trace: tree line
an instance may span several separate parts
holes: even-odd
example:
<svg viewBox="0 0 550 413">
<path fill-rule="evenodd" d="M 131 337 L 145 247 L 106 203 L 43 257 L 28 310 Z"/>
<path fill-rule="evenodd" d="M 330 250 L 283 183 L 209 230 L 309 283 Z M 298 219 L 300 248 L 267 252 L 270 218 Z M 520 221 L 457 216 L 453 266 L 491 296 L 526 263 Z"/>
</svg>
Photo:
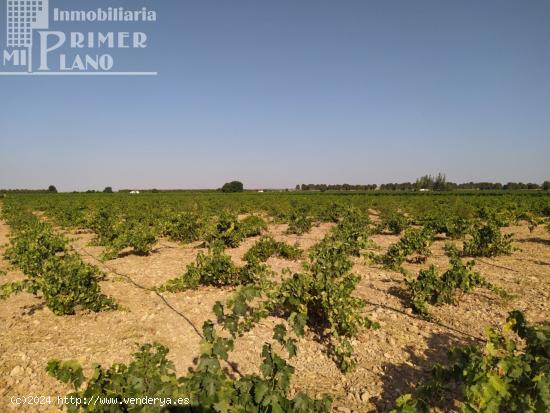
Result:
<svg viewBox="0 0 550 413">
<path fill-rule="evenodd" d="M 459 183 L 449 182 L 444 174 L 440 173 L 435 176 L 429 175 L 425 175 L 419 178 L 414 182 L 390 183 L 386 183 L 379 186 L 375 184 L 365 185 L 335 184 L 306 184 L 296 185 L 296 191 L 372 191 L 376 190 L 387 191 L 418 191 L 422 190 L 437 191 L 472 190 L 550 190 L 550 181 L 546 181 L 542 184 L 517 182 L 509 182 L 505 184 L 497 182 L 475 182 Z"/>
<path fill-rule="evenodd" d="M 368 191 L 377 190 L 377 184 L 367 185 L 361 185 L 339 184 L 302 184 L 296 186 L 296 190 L 309 191 L 323 191 L 323 192 L 328 190 L 333 191 Z"/>
</svg>

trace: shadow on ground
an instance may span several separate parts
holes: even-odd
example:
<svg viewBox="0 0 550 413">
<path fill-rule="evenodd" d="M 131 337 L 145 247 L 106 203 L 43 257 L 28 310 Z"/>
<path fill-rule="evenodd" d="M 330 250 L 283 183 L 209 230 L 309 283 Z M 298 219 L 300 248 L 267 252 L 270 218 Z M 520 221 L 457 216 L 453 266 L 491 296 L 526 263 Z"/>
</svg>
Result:
<svg viewBox="0 0 550 413">
<path fill-rule="evenodd" d="M 395 401 L 401 394 L 413 393 L 418 386 L 431 377 L 431 369 L 434 364 L 439 363 L 446 365 L 448 364 L 448 351 L 452 346 L 473 344 L 475 340 L 459 340 L 451 334 L 436 333 L 426 340 L 428 348 L 423 352 L 419 354 L 413 347 L 406 347 L 405 351 L 409 356 L 407 362 L 395 364 L 385 364 L 383 368 L 385 372 L 383 382 L 382 391 L 380 395 L 371 399 L 371 401 L 376 407 L 378 412 L 387 412 L 395 407 Z M 443 411 L 450 412 L 457 410 L 451 404 L 447 406 L 441 406 Z"/>
<path fill-rule="evenodd" d="M 544 244 L 542 245 L 550 246 L 550 240 L 545 239 L 538 237 L 531 237 L 529 238 L 522 239 L 518 240 L 515 240 L 515 242 L 522 243 L 535 243 Z"/>
</svg>

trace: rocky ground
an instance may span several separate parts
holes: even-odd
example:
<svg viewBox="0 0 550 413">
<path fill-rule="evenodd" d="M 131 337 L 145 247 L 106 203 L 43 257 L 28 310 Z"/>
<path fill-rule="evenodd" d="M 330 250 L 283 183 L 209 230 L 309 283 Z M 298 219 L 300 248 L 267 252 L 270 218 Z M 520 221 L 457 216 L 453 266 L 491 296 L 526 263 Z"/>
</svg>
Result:
<svg viewBox="0 0 550 413">
<path fill-rule="evenodd" d="M 158 342 L 170 348 L 169 358 L 174 362 L 179 374 L 185 374 L 199 352 L 200 338 L 195 330 L 207 319 L 213 317 L 211 310 L 214 303 L 230 296 L 232 289 L 203 288 L 178 294 L 165 293 L 161 296 L 149 290 L 182 273 L 200 250 L 196 245 L 182 245 L 161 239 L 152 254 L 144 257 L 128 255 L 103 263 L 98 260 L 103 249 L 88 245 L 94 235 L 87 233 L 70 233 L 71 245 L 85 260 L 101 268 L 108 276 L 100 285 L 104 293 L 113 297 L 124 310 L 97 313 L 81 312 L 74 316 L 58 317 L 42 306 L 40 299 L 24 292 L 0 303 L 0 411 L 59 411 L 55 406 L 16 406 L 10 403 L 11 396 L 56 396 L 67 394 L 71 388 L 46 375 L 45 366 L 50 358 L 78 359 L 88 371 L 95 361 L 107 367 L 116 362 L 128 362 L 138 343 Z M 382 269 L 363 258 L 355 260 L 354 271 L 362 277 L 356 294 L 368 301 L 366 313 L 381 324 L 381 329 L 364 331 L 355 342 L 358 364 L 355 372 L 342 375 L 325 352 L 325 347 L 308 335 L 299 341 L 299 356 L 291 362 L 296 368 L 292 391 L 306 391 L 313 395 L 328 393 L 333 396 L 335 411 L 346 412 L 388 411 L 397 395 L 414 388 L 435 361 L 444 361 L 448 347 L 452 344 L 479 341 L 487 327 L 501 325 L 512 308 L 525 311 L 530 321 L 546 321 L 550 312 L 550 235 L 541 227 L 530 233 L 526 225 L 507 228 L 518 249 L 511 256 L 477 260 L 477 269 L 493 283 L 513 294 L 513 298 L 503 299 L 485 290 L 477 290 L 462 297 L 457 305 L 432 308 L 433 321 L 418 319 L 408 308 L 402 274 Z M 271 338 L 276 319 L 267 319 L 254 330 L 237 341 L 230 359 L 242 372 L 257 372 L 261 345 Z M 322 224 L 303 236 L 285 235 L 285 225 L 270 225 L 270 233 L 277 239 L 299 244 L 305 250 L 320 240 L 330 229 L 330 224 Z M 447 265 L 442 238 L 432 246 L 433 256 L 424 264 L 406 264 L 406 269 L 413 273 L 433 263 L 443 270 Z M 286 267 L 298 272 L 302 263 L 272 258 L 267 262 L 277 273 Z M 8 272 L 0 277 L 2 283 L 23 278 L 22 274 L 12 268 L 0 257 L 0 269 Z M 251 238 L 228 252 L 237 263 L 258 238 Z M 399 238 L 391 235 L 377 235 L 370 237 L 382 251 Z M 0 221 L 0 245 L 8 242 L 9 228 Z"/>
</svg>

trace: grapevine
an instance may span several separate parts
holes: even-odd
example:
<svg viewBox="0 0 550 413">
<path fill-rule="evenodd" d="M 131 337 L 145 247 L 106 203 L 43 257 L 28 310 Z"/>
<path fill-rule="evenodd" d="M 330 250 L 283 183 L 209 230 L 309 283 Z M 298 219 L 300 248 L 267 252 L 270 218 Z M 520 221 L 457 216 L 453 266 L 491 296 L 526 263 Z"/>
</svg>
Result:
<svg viewBox="0 0 550 413">
<path fill-rule="evenodd" d="M 72 384 L 75 391 L 67 396 L 82 400 L 97 400 L 101 397 L 114 399 L 119 402 L 104 406 L 68 404 L 68 412 L 86 411 L 124 412 L 141 411 L 158 411 L 158 406 L 146 406 L 130 404 L 128 399 L 146 396 L 175 400 L 186 400 L 186 409 L 190 411 L 230 412 L 259 412 L 282 413 L 287 412 L 306 413 L 331 412 L 331 398 L 325 395 L 320 399 L 314 399 L 303 393 L 298 393 L 293 399 L 289 398 L 290 381 L 295 369 L 274 351 L 271 343 L 264 343 L 261 353 L 262 361 L 260 368 L 261 375 L 253 374 L 234 379 L 222 368 L 222 362 L 227 360 L 234 346 L 234 339 L 222 338 L 216 333 L 215 326 L 211 321 L 206 321 L 203 326 L 203 340 L 201 346 L 201 354 L 195 368 L 186 376 L 178 377 L 172 363 L 167 359 L 168 349 L 158 343 L 141 345 L 130 365 L 116 364 L 107 369 L 96 365 L 90 378 L 84 377 L 82 367 L 75 361 L 50 360 L 47 367 L 48 373 L 63 382 Z M 287 333 L 283 325 L 276 325 L 273 339 L 290 349 L 289 358 L 295 357 L 296 347 L 288 345 Z M 174 404 L 165 407 L 170 410 L 181 408 L 181 405 Z"/>
<path fill-rule="evenodd" d="M 405 394 L 397 399 L 395 413 L 429 412 L 431 408 L 449 401 L 452 384 L 461 384 L 461 394 L 459 406 L 464 413 L 484 412 L 493 413 L 508 411 L 513 412 L 546 412 L 550 409 L 550 323 L 530 325 L 521 311 L 510 312 L 502 334 L 490 328 L 487 335 L 487 343 L 484 348 L 476 345 L 452 348 L 449 354 L 450 362 L 448 366 L 437 364 L 433 367 L 431 380 L 419 386 L 414 394 Z M 515 337 L 510 337 L 511 333 L 515 333 Z"/>
<path fill-rule="evenodd" d="M 475 261 L 470 261 L 465 264 L 461 260 L 458 250 L 453 246 L 448 243 L 446 249 L 450 259 L 450 268 L 439 277 L 433 264 L 429 269 L 421 270 L 416 280 L 406 279 L 405 282 L 411 298 L 411 306 L 414 311 L 424 316 L 428 316 L 428 304 L 435 305 L 450 304 L 454 304 L 456 291 L 460 291 L 466 293 L 478 287 L 485 288 L 495 292 L 502 296 L 505 295 L 504 291 L 494 286 L 478 273 L 473 271 Z"/>
<path fill-rule="evenodd" d="M 22 270 L 27 277 L 25 280 L 6 284 L 0 286 L 0 298 L 4 299 L 13 294 L 25 291 L 37 295 L 41 295 L 45 302 L 46 306 L 58 315 L 74 314 L 77 308 L 83 308 L 96 311 L 116 308 L 114 301 L 102 294 L 98 282 L 103 276 L 97 268 L 83 262 L 79 256 L 66 248 L 68 243 L 66 239 L 54 233 L 50 225 L 41 221 L 29 212 L 8 208 L 4 208 L 4 215 L 9 223 L 13 223 L 14 232 L 10 241 L 10 246 L 6 251 L 5 256 L 12 264 Z"/>
</svg>

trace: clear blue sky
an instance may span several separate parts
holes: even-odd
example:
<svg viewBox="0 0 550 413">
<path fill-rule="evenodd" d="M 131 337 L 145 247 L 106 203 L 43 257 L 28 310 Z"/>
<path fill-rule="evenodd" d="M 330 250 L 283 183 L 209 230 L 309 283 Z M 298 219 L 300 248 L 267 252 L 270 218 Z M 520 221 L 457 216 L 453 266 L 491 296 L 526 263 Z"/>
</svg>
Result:
<svg viewBox="0 0 550 413">
<path fill-rule="evenodd" d="M 60 190 L 144 187 L 171 188 L 218 187 L 230 179 L 241 179 L 247 187 L 292 187 L 299 183 L 377 183 L 412 180 L 426 173 L 445 172 L 450 180 L 461 182 L 473 180 L 541 182 L 550 178 L 550 1 L 465 0 L 343 1 L 304 0 L 194 1 L 117 1 L 49 0 L 52 7 L 146 6 L 157 9 L 159 22 L 127 29 L 145 28 L 151 37 L 149 49 L 137 57 L 124 57 L 121 63 L 159 71 L 159 77 L 137 78 L 0 77 L 0 187 L 45 187 L 54 183 Z M 5 46 L 5 10 L 0 13 L 0 43 Z"/>
</svg>

